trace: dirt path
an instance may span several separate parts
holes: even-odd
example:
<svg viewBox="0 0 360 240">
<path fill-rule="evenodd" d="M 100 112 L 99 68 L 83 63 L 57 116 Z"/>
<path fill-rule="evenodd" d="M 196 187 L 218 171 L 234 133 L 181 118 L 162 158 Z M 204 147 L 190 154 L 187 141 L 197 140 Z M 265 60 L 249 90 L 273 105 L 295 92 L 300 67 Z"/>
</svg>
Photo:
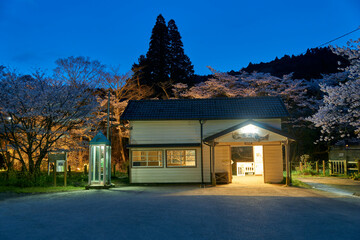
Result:
<svg viewBox="0 0 360 240">
<path fill-rule="evenodd" d="M 328 191 L 340 194 L 347 195 L 353 195 L 360 196 L 360 181 L 355 181 L 351 179 L 346 178 L 332 177 L 305 177 L 303 178 L 299 178 L 297 179 L 301 181 L 321 190 Z"/>
</svg>

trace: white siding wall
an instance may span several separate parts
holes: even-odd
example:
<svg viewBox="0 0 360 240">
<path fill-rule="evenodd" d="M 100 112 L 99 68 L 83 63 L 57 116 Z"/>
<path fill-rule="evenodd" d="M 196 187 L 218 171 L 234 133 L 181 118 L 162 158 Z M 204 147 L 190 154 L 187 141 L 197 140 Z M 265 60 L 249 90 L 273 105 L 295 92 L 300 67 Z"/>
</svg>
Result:
<svg viewBox="0 0 360 240">
<path fill-rule="evenodd" d="M 264 182 L 267 183 L 278 183 L 282 181 L 283 179 L 283 168 L 282 151 L 282 147 L 279 143 L 279 145 L 264 145 L 263 148 L 264 156 L 263 154 L 264 160 Z"/>
<path fill-rule="evenodd" d="M 163 150 L 170 149 L 168 150 L 181 149 L 196 149 L 196 167 L 178 167 L 166 168 L 166 157 L 164 152 L 163 154 L 163 167 L 144 168 L 138 167 L 131 167 L 131 183 L 171 183 L 169 182 L 178 183 L 201 183 L 201 148 L 199 147 L 197 148 L 164 148 Z M 209 164 L 209 160 L 204 158 L 204 182 L 209 182 L 210 177 Z M 208 148 L 206 145 L 207 151 L 204 148 L 204 153 L 208 152 Z M 132 149 L 135 150 L 150 150 L 148 149 Z M 155 150 L 160 150 L 159 148 Z"/>
<path fill-rule="evenodd" d="M 200 143 L 200 123 L 196 120 L 192 121 L 182 120 L 175 120 L 173 121 L 131 121 L 131 125 L 133 128 L 130 133 L 130 144 L 149 144 L 172 143 Z M 246 121 L 247 120 L 206 120 L 203 129 L 204 138 Z M 281 119 L 254 119 L 257 121 L 265 123 L 277 129 L 281 129 Z"/>
<path fill-rule="evenodd" d="M 190 121 L 177 120 L 175 121 L 131 121 L 132 129 L 130 133 L 130 144 L 161 144 L 184 143 L 200 143 L 200 124 L 198 120 Z M 196 148 L 168 148 L 171 149 L 197 149 L 197 167 L 193 168 L 166 168 L 166 159 L 164 159 L 164 167 L 160 168 L 131 168 L 131 183 L 170 183 L 201 182 L 201 158 L 200 147 Z M 204 126 L 204 138 L 210 136 L 247 120 L 206 120 Z M 226 168 L 226 166 L 220 165 L 226 162 L 229 155 L 229 147 L 223 147 L 217 146 L 218 150 L 215 152 L 216 156 L 216 172 Z M 204 164 L 204 182 L 211 182 L 210 169 L 210 158 L 209 147 L 203 144 Z M 253 119 L 256 121 L 265 123 L 275 128 L 281 129 L 281 119 Z M 281 155 L 281 148 L 279 154 Z"/>
<path fill-rule="evenodd" d="M 130 133 L 130 144 L 143 144 L 176 143 L 200 143 L 200 125 L 198 121 L 132 121 L 131 123 L 132 129 Z"/>
</svg>

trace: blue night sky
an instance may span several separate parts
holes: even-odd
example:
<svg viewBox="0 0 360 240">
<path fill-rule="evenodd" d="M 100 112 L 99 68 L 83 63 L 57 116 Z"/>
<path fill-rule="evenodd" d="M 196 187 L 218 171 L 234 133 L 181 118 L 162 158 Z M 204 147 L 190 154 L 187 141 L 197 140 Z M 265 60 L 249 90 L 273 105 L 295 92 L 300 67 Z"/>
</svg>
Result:
<svg viewBox="0 0 360 240">
<path fill-rule="evenodd" d="M 206 65 L 221 71 L 239 70 L 250 62 L 256 63 L 273 60 L 276 56 L 281 57 L 285 54 L 299 54 L 357 28 L 360 24 L 360 0 L 320 1 L 313 0 L 291 1 L 258 1 L 254 0 L 244 1 L 214 1 L 210 0 L 204 1 L 189 0 L 175 1 L 162 1 L 82 0 L 0 0 L 0 25 L 2 33 L 0 40 L 0 65 L 5 65 L 24 73 L 29 73 L 38 68 L 49 71 L 54 68 L 56 59 L 71 56 L 88 56 L 110 66 L 120 66 L 120 72 L 127 72 L 140 55 L 147 52 L 150 37 L 157 15 L 161 13 L 167 21 L 174 19 L 182 36 L 185 52 L 190 58 L 197 74 L 209 74 Z M 348 39 L 360 39 L 360 30 L 334 43 L 338 45 L 344 45 Z"/>
</svg>

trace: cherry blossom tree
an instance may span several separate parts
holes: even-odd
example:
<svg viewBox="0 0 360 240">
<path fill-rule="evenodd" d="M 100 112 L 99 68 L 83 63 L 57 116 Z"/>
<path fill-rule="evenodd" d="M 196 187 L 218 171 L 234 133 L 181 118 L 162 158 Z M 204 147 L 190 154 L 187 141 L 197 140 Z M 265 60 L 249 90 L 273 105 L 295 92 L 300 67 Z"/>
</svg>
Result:
<svg viewBox="0 0 360 240">
<path fill-rule="evenodd" d="M 108 76 L 108 67 L 97 60 L 94 60 L 89 57 L 81 56 L 71 56 L 66 58 L 60 58 L 55 61 L 56 67 L 53 71 L 53 78 L 64 83 L 74 85 L 80 85 L 84 84 L 93 89 L 99 89 L 106 80 Z M 87 117 L 83 125 L 72 130 L 58 141 L 56 142 L 55 147 L 62 148 L 68 151 L 68 165 L 80 167 L 88 163 L 88 143 L 101 128 L 104 128 L 99 123 L 103 120 L 99 114 L 94 114 L 88 117 Z M 98 95 L 102 91 L 96 90 L 93 95 Z M 101 111 L 98 108 L 96 112 Z"/>
<path fill-rule="evenodd" d="M 55 61 L 57 66 L 54 70 L 54 78 L 64 83 L 74 84 L 72 85 L 80 84 L 78 85 L 84 84 L 94 86 L 98 86 L 105 79 L 107 75 L 106 66 L 100 62 L 96 60 L 92 60 L 88 57 L 81 56 L 75 57 L 71 56 L 66 58 L 61 58 Z"/>
<path fill-rule="evenodd" d="M 311 135 L 314 133 L 311 124 L 304 119 L 316 111 L 321 101 L 321 96 L 313 93 L 319 92 L 318 82 L 321 80 L 315 80 L 309 81 L 301 79 L 292 79 L 292 75 L 285 75 L 281 78 L 273 76 L 268 73 L 260 73 L 254 72 L 252 73 L 242 72 L 238 75 L 233 75 L 216 71 L 209 67 L 213 74 L 211 78 L 206 81 L 189 88 L 186 84 L 180 83 L 174 85 L 173 89 L 174 95 L 180 98 L 203 98 L 226 97 L 242 97 L 265 96 L 280 96 L 283 100 L 290 113 L 291 117 L 285 120 L 283 125 L 284 129 L 292 134 L 296 138 L 301 140 L 296 142 L 295 151 L 299 154 L 310 151 L 314 136 Z"/>
<path fill-rule="evenodd" d="M 111 126 L 110 131 L 111 135 L 113 163 L 121 166 L 125 164 L 127 159 L 125 145 L 126 138 L 129 138 L 129 133 L 128 126 L 120 125 L 120 117 L 127 105 L 129 100 L 139 100 L 147 97 L 152 94 L 151 86 L 141 85 L 139 79 L 138 74 L 134 74 L 130 72 L 126 74 L 120 74 L 118 68 L 114 68 L 108 72 L 107 76 L 101 85 L 102 89 L 110 93 L 110 104 Z M 102 110 L 98 113 L 100 118 L 105 119 L 108 112 L 106 112 L 108 100 L 107 94 L 103 94 L 101 97 L 100 94 L 97 98 Z"/>
<path fill-rule="evenodd" d="M 254 72 L 252 73 L 242 72 L 238 75 L 233 76 L 226 73 L 219 72 L 210 67 L 208 68 L 213 72 L 213 77 L 188 89 L 187 84 L 179 83 L 174 85 L 173 90 L 175 96 L 183 98 L 203 98 L 226 97 L 240 97 L 263 96 L 280 96 L 284 101 L 288 109 L 292 114 L 293 118 L 292 121 L 304 120 L 304 116 L 309 115 L 309 112 L 317 109 L 318 104 L 318 100 L 314 97 L 307 95 L 309 88 L 310 90 L 310 85 L 308 81 L 300 79 L 292 79 L 292 75 L 285 75 L 281 78 L 273 76 L 268 73 L 260 73 Z"/>
<path fill-rule="evenodd" d="M 346 68 L 344 73 L 348 74 L 348 81 L 339 81 L 339 84 L 335 85 L 329 85 L 325 83 L 320 84 L 321 90 L 324 94 L 323 101 L 318 111 L 312 116 L 307 119 L 314 123 L 316 127 L 320 127 L 321 129 L 322 135 L 318 141 L 327 141 L 329 142 L 338 140 L 340 138 L 349 138 L 353 136 L 360 138 L 360 43 L 360 39 L 356 41 L 349 41 L 346 47 L 337 47 L 332 49 L 335 53 L 348 58 L 351 64 Z"/>
<path fill-rule="evenodd" d="M 47 77 L 43 74 L 39 73 L 24 76 L 3 69 L 0 80 L 0 138 L 4 140 L 16 153 L 15 158 L 22 164 L 22 170 L 28 174 L 31 180 L 36 180 L 36 177 L 40 171 L 40 166 L 42 161 L 50 150 L 52 150 L 56 142 L 67 135 L 70 131 L 79 127 L 79 125 L 86 125 L 86 119 L 93 113 L 97 106 L 97 103 L 92 91 L 85 82 L 73 82 L 65 83 L 59 80 Z"/>
</svg>

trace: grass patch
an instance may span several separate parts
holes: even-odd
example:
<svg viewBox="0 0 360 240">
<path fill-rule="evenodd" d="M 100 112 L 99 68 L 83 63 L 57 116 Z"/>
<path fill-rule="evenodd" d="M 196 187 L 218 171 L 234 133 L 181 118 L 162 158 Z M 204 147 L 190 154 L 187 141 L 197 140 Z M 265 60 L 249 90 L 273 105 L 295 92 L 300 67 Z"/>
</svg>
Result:
<svg viewBox="0 0 360 240">
<path fill-rule="evenodd" d="M 295 187 L 304 188 L 312 188 L 311 186 L 297 179 L 296 177 L 292 176 L 291 181 L 291 186 Z M 284 176 L 282 181 L 281 184 L 286 184 L 286 173 L 285 171 L 285 176 Z"/>
<path fill-rule="evenodd" d="M 54 179 L 52 173 L 49 177 L 46 172 L 42 172 L 37 178 L 35 182 L 26 175 L 21 172 L 12 172 L 7 178 L 5 172 L 0 172 L 0 192 L 26 193 L 46 193 L 59 192 L 70 191 L 83 190 L 88 183 L 88 176 L 80 172 L 74 172 L 68 173 L 67 180 L 67 187 L 64 187 L 64 174 L 58 172 L 56 180 L 58 186 L 54 187 Z"/>
<path fill-rule="evenodd" d="M 293 187 L 306 188 L 308 189 L 313 188 L 311 186 L 299 180 L 293 178 L 292 181 L 292 185 Z"/>
<path fill-rule="evenodd" d="M 26 187 L 6 186 L 0 186 L 0 192 L 5 192 L 24 193 L 34 193 L 32 194 L 39 193 L 47 193 L 62 192 L 75 191 L 84 190 L 84 187 L 67 186 L 67 187 L 62 186 L 56 187 Z"/>
<path fill-rule="evenodd" d="M 330 175 L 328 170 L 327 169 L 324 176 L 322 171 L 319 171 L 319 173 L 315 171 L 301 171 L 293 170 L 292 172 L 292 176 L 299 177 L 329 177 L 333 175 Z M 286 175 L 286 171 L 284 171 L 284 176 Z"/>
<path fill-rule="evenodd" d="M 88 183 L 88 175 L 81 172 L 72 172 L 67 174 L 67 187 L 64 187 L 64 173 L 58 173 L 56 180 L 58 186 L 54 187 L 54 179 L 51 173 L 49 177 L 46 172 L 42 172 L 35 182 L 30 181 L 26 176 L 20 172 L 14 172 L 6 179 L 6 172 L 0 172 L 0 193 L 19 193 L 28 194 L 35 193 L 46 193 L 63 192 L 84 190 Z M 129 184 L 129 179 L 126 173 L 117 173 L 117 177 L 112 177 L 112 182 L 117 186 L 125 186 Z"/>
</svg>

